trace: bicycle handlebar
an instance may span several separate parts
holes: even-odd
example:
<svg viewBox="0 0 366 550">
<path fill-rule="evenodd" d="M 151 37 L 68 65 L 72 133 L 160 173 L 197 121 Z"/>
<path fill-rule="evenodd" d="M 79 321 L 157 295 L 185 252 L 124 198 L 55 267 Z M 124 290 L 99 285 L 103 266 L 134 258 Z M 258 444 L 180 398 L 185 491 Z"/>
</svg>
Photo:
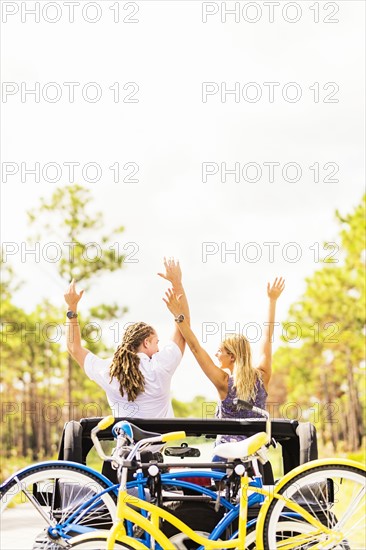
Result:
<svg viewBox="0 0 366 550">
<path fill-rule="evenodd" d="M 184 431 L 177 431 L 175 432 L 170 432 L 162 435 L 161 440 L 163 442 L 173 441 L 179 439 L 185 438 L 186 436 L 186 432 Z"/>
<path fill-rule="evenodd" d="M 161 435 L 142 439 L 132 447 L 129 445 L 126 446 L 126 441 L 122 441 L 118 450 L 126 452 L 118 456 L 107 456 L 104 452 L 97 434 L 98 432 L 107 428 L 115 421 L 114 415 L 110 415 L 102 419 L 91 432 L 91 438 L 98 454 L 103 461 L 114 462 L 119 465 L 129 467 L 132 461 L 139 452 L 145 448 L 153 444 L 161 444 L 186 437 L 186 431 L 169 432 Z M 239 408 L 244 408 L 252 411 L 266 418 L 267 447 L 271 442 L 271 422 L 269 413 L 263 409 L 257 407 L 246 401 L 236 398 L 233 403 Z"/>
<path fill-rule="evenodd" d="M 108 415 L 110 416 L 105 417 L 101 420 L 100 421 L 97 426 L 98 430 L 98 431 L 106 429 L 111 425 L 114 423 L 115 419 L 113 415 Z"/>
<path fill-rule="evenodd" d="M 184 431 L 169 432 L 158 436 L 142 439 L 132 447 L 126 447 L 126 451 L 130 451 L 125 459 L 120 457 L 114 457 L 106 455 L 104 452 L 97 434 L 98 432 L 107 428 L 115 421 L 114 415 L 110 415 L 102 419 L 91 432 L 91 438 L 98 454 L 103 461 L 118 462 L 123 465 L 123 462 L 130 463 L 139 451 L 148 446 L 155 443 L 163 443 L 179 439 L 186 437 L 186 432 Z"/>
</svg>

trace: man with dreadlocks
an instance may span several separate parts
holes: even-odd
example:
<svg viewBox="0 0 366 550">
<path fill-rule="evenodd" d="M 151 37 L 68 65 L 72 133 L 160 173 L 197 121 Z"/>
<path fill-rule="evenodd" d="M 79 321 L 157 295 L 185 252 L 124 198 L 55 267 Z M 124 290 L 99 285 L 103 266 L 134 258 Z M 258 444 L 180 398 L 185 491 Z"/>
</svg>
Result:
<svg viewBox="0 0 366 550">
<path fill-rule="evenodd" d="M 81 344 L 81 336 L 78 321 L 77 306 L 83 294 L 83 290 L 77 293 L 74 279 L 64 297 L 68 306 L 67 317 L 67 345 L 69 353 L 84 370 L 88 377 L 93 380 L 105 390 L 109 404 L 115 417 L 137 416 L 141 418 L 161 418 L 174 416 L 171 404 L 170 393 L 171 379 L 182 358 L 185 346 L 185 342 L 176 322 L 172 341 L 165 346 L 159 351 L 157 334 L 153 327 L 143 322 L 133 323 L 126 329 L 121 342 L 111 359 L 102 359 L 85 348 Z M 189 309 L 182 283 L 182 276 L 179 264 L 172 259 L 167 260 L 163 258 L 166 272 L 157 274 L 171 282 L 175 292 L 181 296 L 180 300 L 185 312 L 185 318 L 189 320 Z"/>
</svg>

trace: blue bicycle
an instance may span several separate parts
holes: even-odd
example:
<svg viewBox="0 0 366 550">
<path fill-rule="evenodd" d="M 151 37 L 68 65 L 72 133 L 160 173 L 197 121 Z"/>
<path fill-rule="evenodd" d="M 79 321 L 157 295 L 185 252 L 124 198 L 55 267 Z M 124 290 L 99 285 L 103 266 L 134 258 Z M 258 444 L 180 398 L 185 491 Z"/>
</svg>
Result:
<svg viewBox="0 0 366 550">
<path fill-rule="evenodd" d="M 67 547 L 70 539 L 74 536 L 96 529 L 109 529 L 115 516 L 117 495 L 119 484 L 112 483 L 108 478 L 85 465 L 67 461 L 47 461 L 22 469 L 3 483 L 0 490 L 1 534 L 1 548 L 12 549 L 45 549 L 50 550 Z M 207 508 L 207 503 L 216 501 L 216 492 L 191 482 L 187 478 L 192 476 L 192 472 L 183 471 L 179 473 L 159 474 L 155 464 L 145 464 L 149 470 L 146 477 L 141 468 L 137 469 L 134 480 L 128 483 L 129 490 L 137 496 L 151 500 L 169 502 L 173 508 L 176 502 L 184 500 L 184 491 L 194 492 L 200 500 L 196 501 L 195 518 L 210 517 L 210 531 L 215 525 L 223 513 L 216 514 L 213 507 Z M 114 456 L 119 453 L 128 453 L 134 443 L 133 432 L 134 426 L 125 421 L 122 431 L 120 422 L 114 429 L 117 443 Z M 220 481 L 225 474 L 219 472 L 198 471 L 193 474 L 198 478 Z M 145 435 L 150 438 L 152 434 L 137 429 L 139 441 Z M 235 507 L 223 498 L 221 506 L 226 506 L 230 509 Z M 128 533 L 133 534 L 134 525 L 127 525 Z M 156 445 L 152 447 L 148 445 L 146 450 L 157 451 Z M 203 520 L 207 529 L 207 521 Z M 195 497 L 190 497 L 191 503 Z M 113 456 L 108 458 L 113 461 Z"/>
</svg>

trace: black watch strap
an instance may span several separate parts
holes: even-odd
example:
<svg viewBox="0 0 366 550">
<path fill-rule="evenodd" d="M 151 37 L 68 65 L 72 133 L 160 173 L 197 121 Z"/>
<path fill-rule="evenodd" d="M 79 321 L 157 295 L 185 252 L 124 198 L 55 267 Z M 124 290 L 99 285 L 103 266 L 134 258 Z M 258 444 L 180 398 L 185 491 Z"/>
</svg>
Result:
<svg viewBox="0 0 366 550">
<path fill-rule="evenodd" d="M 70 319 L 77 318 L 78 316 L 79 315 L 75 312 L 71 310 L 68 310 L 66 314 L 67 318 Z"/>
</svg>

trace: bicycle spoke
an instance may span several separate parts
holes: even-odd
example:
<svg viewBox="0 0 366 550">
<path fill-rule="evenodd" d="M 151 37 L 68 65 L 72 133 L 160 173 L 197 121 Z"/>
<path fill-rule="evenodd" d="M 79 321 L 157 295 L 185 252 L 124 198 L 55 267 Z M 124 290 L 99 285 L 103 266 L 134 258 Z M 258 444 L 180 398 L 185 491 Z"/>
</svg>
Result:
<svg viewBox="0 0 366 550">
<path fill-rule="evenodd" d="M 92 471 L 81 470 L 77 467 L 65 466 L 57 462 L 46 466 L 35 466 L 19 475 L 18 480 L 8 486 L 6 490 L 1 496 L 1 540 L 0 547 L 17 550 L 54 549 L 64 547 L 68 537 L 96 527 L 111 527 L 115 511 L 115 496 L 104 490 L 108 488 L 96 478 Z"/>
<path fill-rule="evenodd" d="M 302 507 L 309 514 L 324 525 L 324 529 L 316 529 L 307 521 L 306 516 L 300 517 L 293 512 L 288 510 L 284 501 L 274 499 L 269 508 L 265 519 L 264 536 L 269 548 L 280 548 L 284 550 L 295 549 L 324 549 L 351 550 L 363 548 L 365 537 L 364 519 L 366 511 L 365 494 L 365 476 L 361 469 L 345 465 L 335 466 L 331 464 L 323 465 L 304 471 L 288 482 L 280 491 L 286 498 Z M 302 538 L 298 535 L 290 538 L 284 543 L 276 542 L 275 535 L 276 525 L 283 520 L 309 526 L 309 532 Z"/>
</svg>

